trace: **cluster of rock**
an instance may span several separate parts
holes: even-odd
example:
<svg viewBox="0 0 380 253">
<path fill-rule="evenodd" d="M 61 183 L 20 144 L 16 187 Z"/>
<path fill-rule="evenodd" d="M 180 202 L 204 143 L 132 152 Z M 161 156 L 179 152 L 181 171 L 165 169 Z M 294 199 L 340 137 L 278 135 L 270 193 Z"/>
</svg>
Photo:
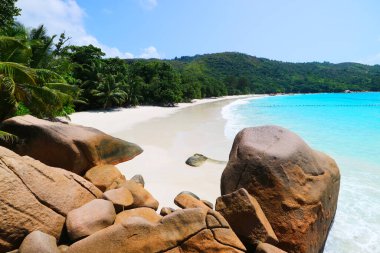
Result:
<svg viewBox="0 0 380 253">
<path fill-rule="evenodd" d="M 94 164 L 91 168 L 75 167 L 79 162 L 72 162 L 74 172 L 47 165 L 28 156 L 21 156 L 6 148 L 0 147 L 0 252 L 38 253 L 103 253 L 158 252 L 183 253 L 191 252 L 308 253 L 321 253 L 335 214 L 340 180 L 339 171 L 334 161 L 326 155 L 311 149 L 303 140 L 293 133 L 280 127 L 270 126 L 244 129 L 236 137 L 230 154 L 230 158 L 221 180 L 221 190 L 223 195 L 216 200 L 215 208 L 209 201 L 201 200 L 192 192 L 181 192 L 173 201 L 179 208 L 162 207 L 158 213 L 159 202 L 145 189 L 143 176 L 137 175 L 127 180 L 116 167 L 107 162 L 130 158 L 142 151 L 136 144 L 126 143 L 130 148 L 112 152 L 112 146 L 107 146 L 105 160 L 97 157 L 86 164 Z M 106 143 L 122 143 L 107 136 L 92 137 L 97 141 L 87 142 L 76 133 L 71 137 L 60 128 L 72 126 L 59 123 L 42 123 L 42 127 L 31 117 L 10 119 L 14 127 L 19 122 L 25 126 L 25 121 L 33 120 L 32 129 L 40 129 L 46 127 L 49 131 L 40 131 L 45 138 L 56 140 L 63 147 L 81 147 L 73 158 L 79 159 L 83 156 L 89 161 L 89 153 L 94 157 L 101 149 L 102 137 L 107 139 Z M 43 142 L 34 139 L 35 135 L 23 133 L 27 138 L 21 144 L 17 144 L 13 150 L 23 155 L 28 146 Z M 63 133 L 70 144 L 64 143 L 62 137 L 56 138 L 54 132 Z M 74 127 L 84 135 L 88 128 Z M 123 154 L 128 149 L 132 154 Z M 71 141 L 80 137 L 82 141 Z"/>
<path fill-rule="evenodd" d="M 59 168 L 51 167 L 29 157 L 23 157 L 5 148 L 0 147 L 0 191 L 1 215 L 0 252 L 6 252 L 15 248 L 20 248 L 14 252 L 27 253 L 38 252 L 43 253 L 58 252 L 79 253 L 84 252 L 101 253 L 110 252 L 114 253 L 123 252 L 246 252 L 245 248 L 223 217 L 218 213 L 212 210 L 207 202 L 203 202 L 188 193 L 179 194 L 175 201 L 182 209 L 162 208 L 160 214 L 156 212 L 159 205 L 158 201 L 146 190 L 141 176 L 136 176 L 128 181 L 113 165 L 100 165 L 88 170 L 85 176 L 87 180 L 73 173 Z M 104 177 L 105 170 L 111 177 Z"/>
</svg>

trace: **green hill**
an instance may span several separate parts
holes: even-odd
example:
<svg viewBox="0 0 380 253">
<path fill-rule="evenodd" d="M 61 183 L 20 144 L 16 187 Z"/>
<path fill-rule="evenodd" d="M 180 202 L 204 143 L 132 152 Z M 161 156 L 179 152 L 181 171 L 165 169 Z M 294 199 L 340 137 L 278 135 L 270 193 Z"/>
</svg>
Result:
<svg viewBox="0 0 380 253">
<path fill-rule="evenodd" d="M 168 61 L 166 61 L 181 73 L 187 75 L 192 74 L 196 77 L 206 80 L 214 81 L 220 85 L 224 85 L 229 94 L 258 93 L 273 93 L 277 92 L 293 93 L 324 92 L 341 92 L 345 90 L 362 91 L 380 91 L 380 65 L 371 66 L 355 63 L 346 63 L 334 64 L 326 62 L 322 63 L 317 62 L 305 63 L 291 63 L 271 60 L 263 58 L 259 58 L 240 53 L 226 52 L 228 53 L 221 53 L 201 55 L 197 55 L 193 57 L 183 57 Z"/>
</svg>

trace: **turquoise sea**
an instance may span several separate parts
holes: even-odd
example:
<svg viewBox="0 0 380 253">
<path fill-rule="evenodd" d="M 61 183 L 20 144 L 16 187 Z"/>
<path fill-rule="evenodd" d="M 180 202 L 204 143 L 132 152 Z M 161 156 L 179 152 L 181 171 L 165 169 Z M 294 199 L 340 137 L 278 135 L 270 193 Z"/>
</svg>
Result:
<svg viewBox="0 0 380 253">
<path fill-rule="evenodd" d="M 223 108 L 223 117 L 228 120 L 224 133 L 229 139 L 233 139 L 237 132 L 244 127 L 272 124 L 283 126 L 297 133 L 311 146 L 332 156 L 337 162 L 341 172 L 341 185 L 338 206 L 334 224 L 329 236 L 325 249 L 325 253 L 369 253 L 380 252 L 380 93 L 369 92 L 367 93 L 350 93 L 271 96 L 258 99 L 239 100 Z"/>
</svg>

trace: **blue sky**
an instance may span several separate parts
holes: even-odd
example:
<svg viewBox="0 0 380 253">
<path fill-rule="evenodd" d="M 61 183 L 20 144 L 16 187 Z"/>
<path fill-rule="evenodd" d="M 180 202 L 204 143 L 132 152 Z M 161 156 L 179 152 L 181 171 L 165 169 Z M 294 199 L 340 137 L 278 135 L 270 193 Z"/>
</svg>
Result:
<svg viewBox="0 0 380 253">
<path fill-rule="evenodd" d="M 65 31 L 72 38 L 70 43 L 81 45 L 91 43 L 99 47 L 110 56 L 118 56 L 124 58 L 140 57 L 171 58 L 189 55 L 230 51 L 235 51 L 272 59 L 293 62 L 326 61 L 335 63 L 342 62 L 359 62 L 369 64 L 380 64 L 380 1 L 376 0 L 19 0 L 17 5 L 23 9 L 20 21 L 32 27 L 44 23 L 52 34 Z"/>
</svg>

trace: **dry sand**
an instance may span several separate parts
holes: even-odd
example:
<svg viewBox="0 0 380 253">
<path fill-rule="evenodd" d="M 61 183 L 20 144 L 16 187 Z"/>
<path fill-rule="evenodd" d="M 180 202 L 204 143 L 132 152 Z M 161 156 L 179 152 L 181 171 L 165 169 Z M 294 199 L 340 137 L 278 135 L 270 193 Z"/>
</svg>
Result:
<svg viewBox="0 0 380 253">
<path fill-rule="evenodd" d="M 226 122 L 221 113 L 222 108 L 235 100 L 255 96 L 231 96 L 220 98 L 199 100 L 190 104 L 182 104 L 174 108 L 167 108 L 148 106 L 126 109 L 121 109 L 105 112 L 84 112 L 76 113 L 70 116 L 73 123 L 94 127 L 114 136 L 140 145 L 145 150 L 142 154 L 130 161 L 116 165 L 129 179 L 136 174 L 141 174 L 145 180 L 147 190 L 160 202 L 160 206 L 168 206 L 175 207 L 173 200 L 177 194 L 183 191 L 191 191 L 203 199 L 210 200 L 213 204 L 220 193 L 220 177 L 225 165 L 208 162 L 199 167 L 191 167 L 185 164 L 186 159 L 195 153 L 200 153 L 213 159 L 227 161 L 229 153 L 233 140 L 225 138 L 224 127 Z"/>
</svg>

